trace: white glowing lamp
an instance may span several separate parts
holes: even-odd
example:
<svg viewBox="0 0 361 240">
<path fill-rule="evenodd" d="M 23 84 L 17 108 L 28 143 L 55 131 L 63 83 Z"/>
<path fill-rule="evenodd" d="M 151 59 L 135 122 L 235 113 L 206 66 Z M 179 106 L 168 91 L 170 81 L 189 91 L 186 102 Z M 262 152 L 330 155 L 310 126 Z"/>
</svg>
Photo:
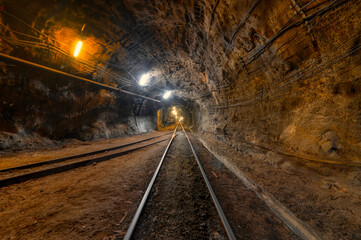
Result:
<svg viewBox="0 0 361 240">
<path fill-rule="evenodd" d="M 75 49 L 74 53 L 74 57 L 78 57 L 79 54 L 82 47 L 83 42 L 82 41 L 78 41 L 78 42 Z"/>
<path fill-rule="evenodd" d="M 168 99 L 171 95 L 172 92 L 170 91 L 166 91 L 163 96 L 164 99 Z"/>
<path fill-rule="evenodd" d="M 142 86 L 146 86 L 149 82 L 150 75 L 148 74 L 143 74 L 141 78 L 140 77 L 139 85 Z"/>
</svg>

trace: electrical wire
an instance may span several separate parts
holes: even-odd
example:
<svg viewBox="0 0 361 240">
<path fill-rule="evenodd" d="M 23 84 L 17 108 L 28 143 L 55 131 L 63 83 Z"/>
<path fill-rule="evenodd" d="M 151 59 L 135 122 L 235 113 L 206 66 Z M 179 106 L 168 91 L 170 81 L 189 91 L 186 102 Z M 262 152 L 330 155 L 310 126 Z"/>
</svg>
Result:
<svg viewBox="0 0 361 240">
<path fill-rule="evenodd" d="M 66 46 L 70 46 L 69 45 L 54 38 L 49 35 L 42 32 L 38 30 L 34 27 L 30 25 L 16 16 L 12 14 L 7 11 L 4 11 L 5 14 L 11 17 L 20 22 L 40 35 L 41 35 L 47 38 L 45 39 L 39 37 L 33 36 L 8 29 L 8 30 L 22 35 L 25 36 L 40 40 L 41 41 L 47 41 L 49 47 L 52 47 L 59 52 L 71 57 L 71 55 L 65 51 L 61 49 L 53 43 L 48 41 L 50 40 L 54 40 L 53 41 L 61 44 Z M 119 82 L 120 77 L 108 72 L 105 74 L 113 78 L 117 79 Z M 79 60 L 77 61 L 87 65 L 89 70 L 89 62 L 86 63 L 85 60 Z M 86 54 L 95 58 L 95 56 L 85 51 L 84 51 Z M 129 81 L 120 81 L 126 83 L 124 84 L 129 84 Z M 94 68 L 93 71 L 99 71 L 99 69 Z M 100 60 L 99 58 L 95 60 Z M 132 76 L 131 74 L 132 78 L 135 78 Z M 121 69 L 125 70 L 124 68 Z"/>
<path fill-rule="evenodd" d="M 262 95 L 259 95 L 247 101 L 239 102 L 238 103 L 221 106 L 217 106 L 216 108 L 224 108 L 242 106 L 247 105 L 254 102 L 258 100 L 262 97 L 262 98 L 266 97 L 271 96 L 277 93 L 283 88 L 297 81 L 302 79 L 304 80 L 310 78 L 328 68 L 339 62 L 352 54 L 357 51 L 361 49 L 361 44 L 358 44 L 352 48 L 333 58 L 325 63 L 320 65 L 305 73 L 304 73 L 297 77 L 287 82 L 276 88 L 269 91 L 261 96 Z M 319 71 L 309 76 L 306 76 L 311 73 L 312 73 L 317 70 L 319 70 Z"/>
<path fill-rule="evenodd" d="M 281 28 L 265 45 L 269 43 L 274 41 L 276 37 L 281 36 L 279 35 L 288 29 L 291 29 L 292 26 L 298 24 L 299 26 L 300 21 L 297 22 L 292 25 L 288 26 L 288 25 L 295 17 L 299 15 L 300 14 L 295 14 L 291 17 L 287 21 Z M 235 67 L 232 72 L 228 74 L 228 75 L 225 79 L 225 81 L 227 81 L 233 76 L 235 72 L 239 69 L 237 74 L 239 74 L 240 70 L 247 66 L 248 65 L 244 59 L 242 57 L 242 62 L 240 63 L 240 67 Z M 194 100 L 198 100 L 208 96 L 212 94 L 212 92 L 218 91 L 222 89 L 232 87 L 229 83 L 228 85 L 221 86 L 219 85 L 217 86 L 206 94 L 201 96 L 201 97 L 193 99 Z M 301 10 L 303 10 L 312 3 L 316 1 L 317 0 L 311 0 L 311 1 L 301 8 Z M 259 47 L 253 51 L 257 53 L 261 51 L 263 47 Z M 215 75 L 215 73 L 219 70 L 221 66 L 217 67 L 215 72 L 210 78 Z M 246 59 L 252 59 L 249 55 Z M 255 55 L 255 53 L 254 53 L 250 55 Z"/>
<path fill-rule="evenodd" d="M 219 70 L 223 65 L 227 55 L 228 50 L 229 50 L 233 40 L 236 35 L 244 24 L 246 20 L 247 20 L 251 13 L 260 2 L 262 0 L 255 0 L 249 9 L 239 23 L 233 33 L 227 46 L 225 51 L 224 51 L 222 59 L 220 64 L 217 65 L 216 69 L 212 75 L 210 77 L 212 80 L 214 76 Z M 228 60 L 230 58 L 227 58 L 227 62 Z"/>
<path fill-rule="evenodd" d="M 0 58 L 2 58 L 10 61 L 28 65 L 51 72 L 59 74 L 76 79 L 89 83 L 99 86 L 105 89 L 111 90 L 117 92 L 122 92 L 126 94 L 145 99 L 150 100 L 156 102 L 160 102 L 160 100 L 159 100 L 145 96 L 135 93 L 128 91 L 122 90 L 122 89 L 111 86 L 98 82 L 88 79 L 71 74 L 61 71 L 54 69 L 35 63 L 26 60 L 11 56 L 6 54 L 0 53 Z"/>
<path fill-rule="evenodd" d="M 248 55 L 244 62 L 236 71 L 236 75 L 232 74 L 231 76 L 233 76 L 231 80 L 227 79 L 225 80 L 228 80 L 232 83 L 222 86 L 218 86 L 217 89 L 228 88 L 234 86 L 237 82 L 234 80 L 243 69 L 261 55 L 265 50 L 268 47 L 279 37 L 284 33 L 289 30 L 297 26 L 299 26 L 305 21 L 311 22 L 319 16 L 325 13 L 326 10 L 331 10 L 338 3 L 342 1 L 340 0 L 334 0 L 334 1 L 325 7 L 308 16 L 304 19 L 298 21 L 288 26 L 287 25 L 290 21 L 290 20 L 268 41 L 265 45 L 257 47 L 250 55 Z M 348 1 L 350 0 L 345 0 Z"/>
<path fill-rule="evenodd" d="M 27 46 L 45 49 L 50 50 L 63 54 L 64 56 L 71 57 L 71 55 L 65 51 L 58 47 L 54 45 L 46 44 L 39 42 L 35 42 L 27 41 L 19 39 L 10 38 L 3 35 L 0 35 L 3 40 L 7 40 L 8 43 L 20 46 Z M 93 64 L 95 64 L 85 60 L 77 59 L 77 62 L 83 64 L 83 68 L 84 67 L 91 71 L 98 71 L 103 70 L 99 67 L 94 67 Z M 108 72 L 107 71 L 106 76 L 116 79 L 120 77 L 116 75 Z M 125 80 L 121 81 L 125 83 L 125 84 L 129 84 L 129 81 L 123 81 Z"/>
</svg>

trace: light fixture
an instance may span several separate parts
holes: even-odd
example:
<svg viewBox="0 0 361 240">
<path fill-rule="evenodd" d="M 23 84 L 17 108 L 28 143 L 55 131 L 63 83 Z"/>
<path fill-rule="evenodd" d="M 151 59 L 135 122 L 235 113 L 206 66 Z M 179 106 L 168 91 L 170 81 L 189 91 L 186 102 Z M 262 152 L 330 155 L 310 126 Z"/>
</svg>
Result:
<svg viewBox="0 0 361 240">
<path fill-rule="evenodd" d="M 173 110 L 172 113 L 173 115 L 177 116 L 177 114 L 178 114 L 176 110 Z"/>
<path fill-rule="evenodd" d="M 145 86 L 147 85 L 149 81 L 150 76 L 147 72 L 147 74 L 143 74 L 141 78 L 140 77 L 139 85 L 141 86 Z"/>
<path fill-rule="evenodd" d="M 82 47 L 82 43 L 83 45 L 82 41 L 79 40 L 76 46 L 74 53 L 74 57 L 78 57 L 79 54 Z"/>
<path fill-rule="evenodd" d="M 164 100 L 165 99 L 168 99 L 171 95 L 172 92 L 170 91 L 166 91 L 163 95 Z"/>
</svg>

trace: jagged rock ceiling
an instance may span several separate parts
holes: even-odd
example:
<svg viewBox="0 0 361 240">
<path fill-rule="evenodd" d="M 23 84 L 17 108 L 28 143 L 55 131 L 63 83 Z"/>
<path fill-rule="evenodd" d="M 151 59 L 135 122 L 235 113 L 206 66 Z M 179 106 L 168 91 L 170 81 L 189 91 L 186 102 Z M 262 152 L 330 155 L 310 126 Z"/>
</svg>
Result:
<svg viewBox="0 0 361 240">
<path fill-rule="evenodd" d="M 166 88 L 177 90 L 180 95 L 196 99 L 217 87 L 235 83 L 237 79 L 245 77 L 252 81 L 250 73 L 262 69 L 264 73 L 273 74 L 272 79 L 302 66 L 303 62 L 330 50 L 330 39 L 339 41 L 343 33 L 355 31 L 355 23 L 348 23 L 343 30 L 330 34 L 327 30 L 328 24 L 334 21 L 342 22 L 341 13 L 348 9 L 355 14 L 350 5 L 350 1 L 263 1 L 259 0 L 248 1 L 215 0 L 211 1 L 54 1 L 6 1 L 9 12 L 20 17 L 42 33 L 49 34 L 51 43 L 68 52 L 72 50 L 76 38 L 84 38 L 84 48 L 86 52 L 80 57 L 96 68 L 92 71 L 93 79 L 101 81 L 104 77 L 104 71 L 113 73 L 109 80 L 122 86 L 130 84 L 134 85 L 136 80 L 140 78 L 142 74 L 150 71 L 153 77 L 151 86 L 147 89 L 154 95 L 160 95 L 159 90 Z M 23 28 L 22 23 L 12 20 L 9 24 L 16 28 Z M 241 76 L 244 69 L 249 76 Z M 221 96 L 214 96 L 216 102 Z M 81 33 L 83 24 L 86 28 Z M 257 63 L 251 66 L 252 61 Z"/>
</svg>

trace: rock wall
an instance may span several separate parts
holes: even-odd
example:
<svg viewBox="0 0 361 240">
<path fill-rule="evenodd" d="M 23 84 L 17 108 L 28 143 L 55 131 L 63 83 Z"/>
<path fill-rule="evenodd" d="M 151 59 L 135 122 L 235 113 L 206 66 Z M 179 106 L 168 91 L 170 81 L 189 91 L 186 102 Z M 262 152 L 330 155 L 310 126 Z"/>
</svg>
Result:
<svg viewBox="0 0 361 240">
<path fill-rule="evenodd" d="M 340 1 L 320 17 L 308 22 L 301 21 L 300 26 L 289 30 L 273 40 L 282 27 L 294 14 L 296 19 L 301 13 L 295 13 L 295 6 L 275 1 L 261 3 L 255 8 L 248 22 L 238 33 L 238 40 L 233 45 L 233 50 L 223 67 L 229 75 L 223 75 L 221 87 L 215 92 L 220 104 L 214 108 L 215 112 L 204 111 L 204 116 L 201 123 L 201 131 L 209 131 L 209 125 L 213 125 L 212 132 L 239 150 L 244 150 L 246 142 L 264 146 L 278 151 L 323 159 L 361 162 L 360 138 L 361 116 L 360 47 L 360 19 L 357 13 L 360 9 L 360 1 L 344 2 Z M 305 11 L 305 14 L 318 13 L 316 5 L 313 10 Z M 239 50 L 241 58 L 234 52 Z M 235 68 L 237 72 L 231 75 Z M 257 55 L 259 49 L 263 50 Z"/>
<path fill-rule="evenodd" d="M 135 117 L 137 125 L 138 131 L 142 133 L 148 132 L 151 130 L 155 130 L 156 128 L 156 117 L 152 116 L 138 116 L 136 117 Z"/>
<path fill-rule="evenodd" d="M 53 74 L 48 74 L 30 69 L 13 68 L 8 68 L 8 74 L 1 77 L 0 82 L 1 89 L 0 100 L 0 112 L 1 116 L 0 123 L 1 148 L 6 149 L 6 148 L 31 147 L 46 142 L 50 144 L 52 140 L 55 143 L 65 139 L 76 139 L 89 141 L 93 139 L 114 137 L 129 134 L 134 134 L 138 132 L 132 111 L 133 107 L 132 99 L 106 90 L 101 90 L 82 83 L 73 82 Z"/>
</svg>

